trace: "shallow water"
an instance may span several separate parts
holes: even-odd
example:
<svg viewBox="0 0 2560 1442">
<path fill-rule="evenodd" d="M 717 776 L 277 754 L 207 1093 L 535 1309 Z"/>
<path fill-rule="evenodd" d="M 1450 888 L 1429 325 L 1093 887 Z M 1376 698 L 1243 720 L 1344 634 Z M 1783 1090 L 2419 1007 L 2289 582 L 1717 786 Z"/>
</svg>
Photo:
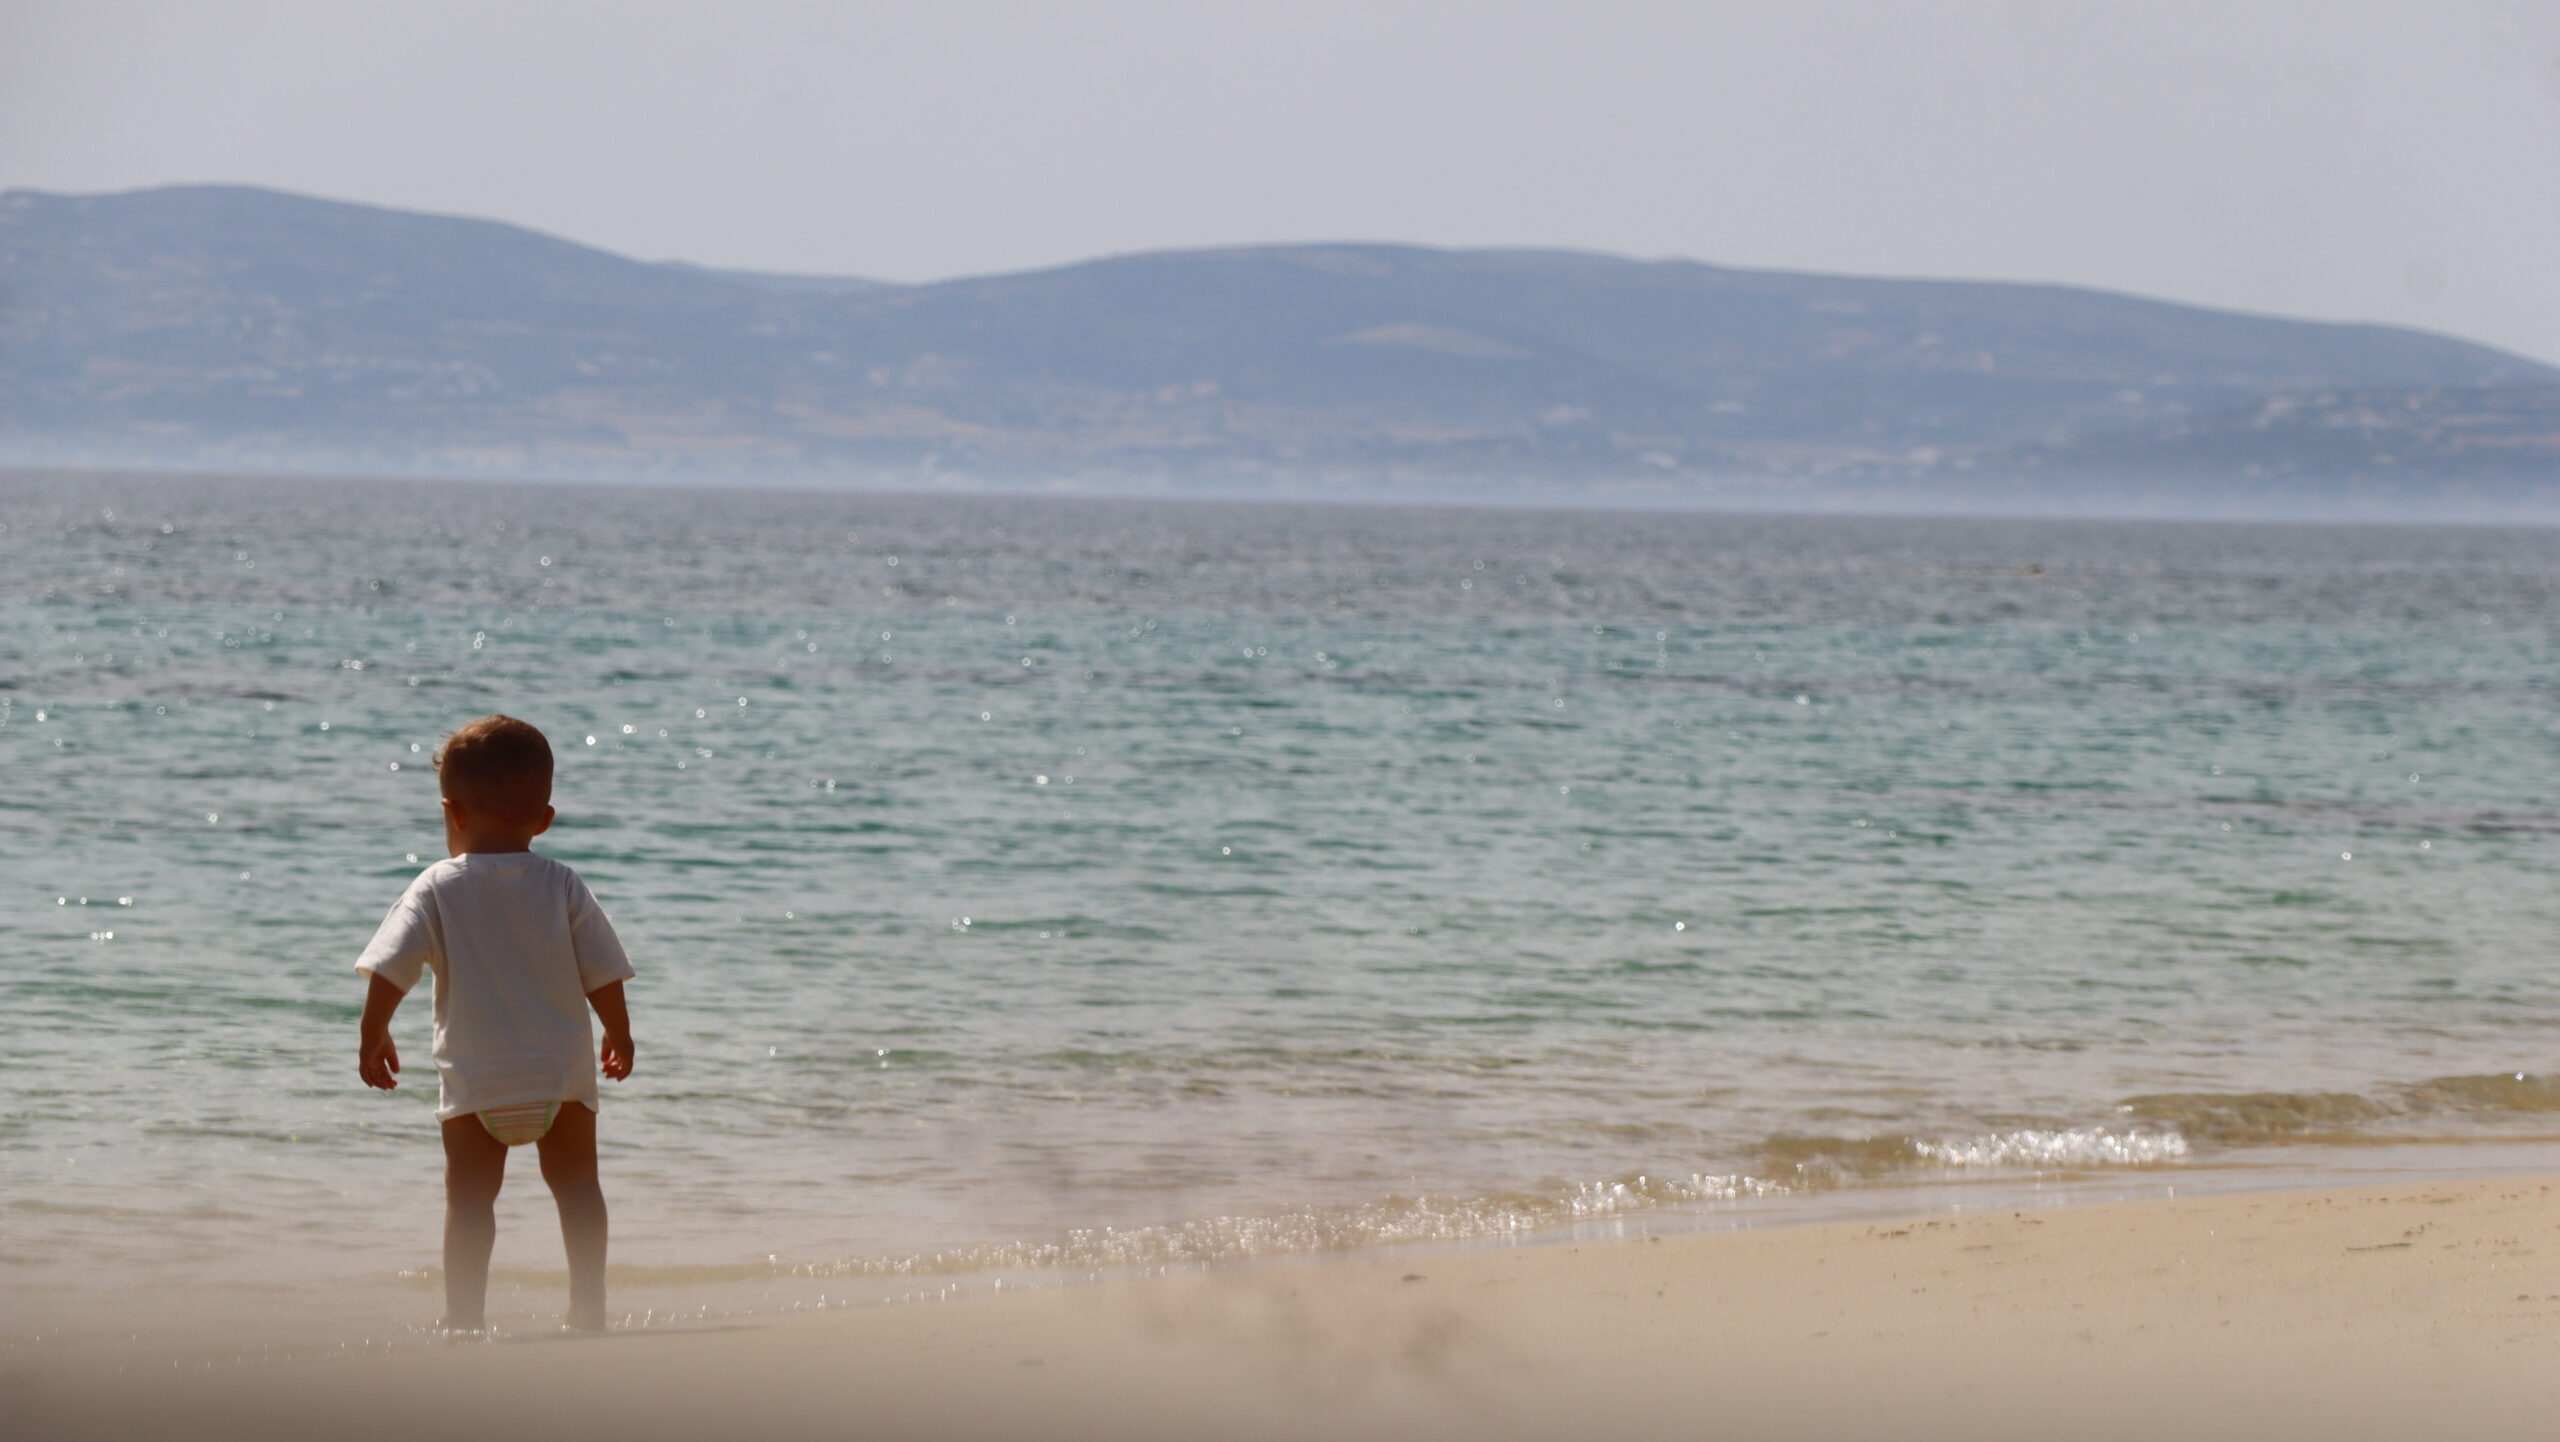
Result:
<svg viewBox="0 0 2560 1442">
<path fill-rule="evenodd" d="M 440 853 L 428 753 L 456 721 L 500 708 L 543 725 L 560 751 L 559 828 L 541 844 L 588 875 L 636 957 L 640 1074 L 607 1097 L 605 1155 L 622 1262 L 844 1276 L 1178 1260 L 1485 1235 L 1696 1205 L 1776 1204 L 1837 1183 L 2211 1166 L 2241 1149 L 2560 1131 L 2553 863 L 2560 858 L 2560 533 L 1511 513 L 555 488 L 22 477 L 0 482 L 0 1215 L 0 1270 L 380 1277 L 433 1262 L 439 1198 L 422 1002 L 400 1019 L 411 1086 L 381 1097 L 353 1077 L 354 954 L 410 874 Z M 556 1266 L 530 1167 L 510 1197 L 500 1265 Z"/>
</svg>

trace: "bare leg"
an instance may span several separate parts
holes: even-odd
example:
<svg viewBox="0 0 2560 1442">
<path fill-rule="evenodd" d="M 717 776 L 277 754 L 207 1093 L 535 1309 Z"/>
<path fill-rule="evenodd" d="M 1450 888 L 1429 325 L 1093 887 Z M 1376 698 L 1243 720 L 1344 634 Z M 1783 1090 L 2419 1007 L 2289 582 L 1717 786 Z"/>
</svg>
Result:
<svg viewBox="0 0 2560 1442">
<path fill-rule="evenodd" d="M 447 1208 L 443 1251 L 446 1306 L 444 1327 L 474 1331 L 485 1327 L 485 1298 L 488 1272 L 495 1234 L 494 1203 L 502 1186 L 507 1149 L 491 1136 L 475 1114 L 452 1118 L 441 1124 L 446 1160 Z"/>
<path fill-rule="evenodd" d="M 543 1176 L 554 1196 L 560 1218 L 570 1277 L 570 1297 L 566 1324 L 578 1330 L 600 1332 L 605 1329 L 605 1269 L 608 1231 L 607 1208 L 597 1175 L 596 1114 L 579 1102 L 565 1101 L 550 1131 L 537 1143 Z"/>
</svg>

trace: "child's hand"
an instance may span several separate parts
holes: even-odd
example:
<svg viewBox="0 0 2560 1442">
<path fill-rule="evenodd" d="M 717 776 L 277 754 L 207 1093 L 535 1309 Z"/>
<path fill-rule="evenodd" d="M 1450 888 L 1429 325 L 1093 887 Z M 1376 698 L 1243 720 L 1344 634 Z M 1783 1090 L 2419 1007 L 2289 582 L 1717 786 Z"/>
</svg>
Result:
<svg viewBox="0 0 2560 1442">
<path fill-rule="evenodd" d="M 396 1074 L 401 1070 L 396 1047 L 387 1030 L 365 1034 L 360 1045 L 359 1072 L 363 1080 L 374 1088 L 388 1090 L 397 1088 Z"/>
<path fill-rule="evenodd" d="M 625 1004 L 623 983 L 617 979 L 589 993 L 588 998 L 603 1026 L 601 1070 L 606 1077 L 619 1081 L 629 1076 L 633 1069 L 634 1050 L 628 1013 Z"/>
</svg>

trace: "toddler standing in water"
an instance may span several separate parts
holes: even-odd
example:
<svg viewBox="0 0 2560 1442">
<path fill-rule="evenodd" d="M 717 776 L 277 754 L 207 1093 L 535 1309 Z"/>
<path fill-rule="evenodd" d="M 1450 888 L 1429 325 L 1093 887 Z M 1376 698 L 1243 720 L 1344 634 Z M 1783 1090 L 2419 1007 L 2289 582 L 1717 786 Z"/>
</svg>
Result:
<svg viewBox="0 0 2560 1442">
<path fill-rule="evenodd" d="M 602 1331 L 608 1214 L 596 1174 L 597 1061 L 588 1010 L 603 1020 L 602 1073 L 619 1081 L 631 1073 L 634 1053 L 621 983 L 634 973 L 608 919 L 572 868 L 529 851 L 530 840 L 551 826 L 552 752 L 538 728 L 495 714 L 457 729 L 436 756 L 449 858 L 423 870 L 396 904 L 355 966 L 371 978 L 360 1030 L 360 1074 L 371 1087 L 392 1089 L 400 1067 L 388 1029 L 391 1015 L 425 970 L 433 972 L 434 1058 L 438 1069 L 447 1202 L 443 1249 L 447 1330 L 484 1329 L 486 1280 L 495 1231 L 494 1210 L 510 1147 L 533 1141 L 560 1215 L 570 1277 L 569 1327 Z"/>
</svg>

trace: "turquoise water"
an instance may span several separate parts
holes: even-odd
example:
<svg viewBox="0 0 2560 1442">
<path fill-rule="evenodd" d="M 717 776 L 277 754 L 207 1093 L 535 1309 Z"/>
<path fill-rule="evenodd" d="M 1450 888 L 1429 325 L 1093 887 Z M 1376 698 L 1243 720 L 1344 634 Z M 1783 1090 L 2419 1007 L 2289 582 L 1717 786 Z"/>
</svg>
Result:
<svg viewBox="0 0 2560 1442">
<path fill-rule="evenodd" d="M 200 1269 L 294 1255 L 351 1275 L 432 1262 L 438 1202 L 422 1003 L 399 1019 L 413 1085 L 376 1096 L 354 1078 L 355 952 L 440 837 L 427 755 L 454 723 L 496 709 L 533 719 L 558 748 L 560 825 L 541 845 L 588 876 L 633 952 L 640 1072 L 608 1096 L 603 1129 L 620 1258 L 638 1265 L 862 1270 L 1145 1260 L 1481 1234 L 1882 1178 L 2204 1166 L 2254 1148 L 2554 1131 L 2560 1049 L 2560 533 L 1417 511 L 610 489 L 21 477 L 0 482 L 0 1267 L 79 1261 Z"/>
</svg>

